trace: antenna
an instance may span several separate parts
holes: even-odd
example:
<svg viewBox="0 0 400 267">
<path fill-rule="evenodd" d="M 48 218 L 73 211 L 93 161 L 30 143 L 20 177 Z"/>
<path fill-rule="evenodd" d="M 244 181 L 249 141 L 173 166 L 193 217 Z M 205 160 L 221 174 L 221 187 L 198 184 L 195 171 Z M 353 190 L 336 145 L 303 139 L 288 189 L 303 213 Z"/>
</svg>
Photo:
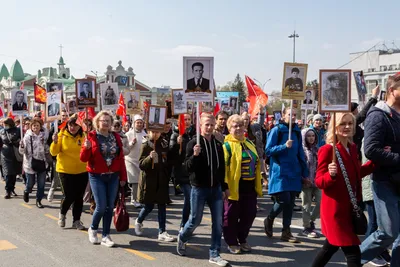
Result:
<svg viewBox="0 0 400 267">
<path fill-rule="evenodd" d="M 59 47 L 60 49 L 60 57 L 62 57 L 62 51 L 63 47 L 61 43 Z"/>
</svg>

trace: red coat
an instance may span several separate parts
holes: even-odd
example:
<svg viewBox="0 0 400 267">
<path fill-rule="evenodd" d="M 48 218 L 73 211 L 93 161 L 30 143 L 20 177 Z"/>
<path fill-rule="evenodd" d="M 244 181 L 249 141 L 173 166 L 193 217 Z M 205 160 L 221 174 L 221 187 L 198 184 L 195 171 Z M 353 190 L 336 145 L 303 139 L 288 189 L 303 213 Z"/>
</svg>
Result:
<svg viewBox="0 0 400 267">
<path fill-rule="evenodd" d="M 96 131 L 90 131 L 87 138 L 90 141 L 92 146 L 91 149 L 86 149 L 86 147 L 82 146 L 80 154 L 80 160 L 83 162 L 88 162 L 86 168 L 88 172 L 98 174 L 102 173 L 115 172 L 119 172 L 120 181 L 127 181 L 127 174 L 123 152 L 123 145 L 120 137 L 118 133 L 113 133 L 116 139 L 119 149 L 118 155 L 114 158 L 110 167 L 107 166 L 106 162 L 101 153 L 98 141 L 96 134 Z"/>
<path fill-rule="evenodd" d="M 351 218 L 352 206 L 344 178 L 337 160 L 336 160 L 338 171 L 334 180 L 328 172 L 328 166 L 332 161 L 332 155 L 333 149 L 332 145 L 328 144 L 320 148 L 318 154 L 318 164 L 315 182 L 317 187 L 322 189 L 322 195 L 320 212 L 321 220 L 322 232 L 326 237 L 330 244 L 337 246 L 345 246 L 360 245 L 360 241 L 358 237 L 354 232 Z M 352 187 L 358 201 L 362 200 L 361 178 L 373 172 L 374 166 L 370 161 L 361 166 L 358 160 L 357 148 L 355 144 L 349 144 L 350 155 L 341 143 L 337 143 L 337 147 L 344 163 Z"/>
</svg>

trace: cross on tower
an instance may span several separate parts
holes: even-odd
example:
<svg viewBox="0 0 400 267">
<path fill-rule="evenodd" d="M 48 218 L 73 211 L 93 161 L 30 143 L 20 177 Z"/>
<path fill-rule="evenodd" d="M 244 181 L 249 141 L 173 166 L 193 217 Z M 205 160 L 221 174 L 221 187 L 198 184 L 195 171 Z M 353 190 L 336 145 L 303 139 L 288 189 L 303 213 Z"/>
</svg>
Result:
<svg viewBox="0 0 400 267">
<path fill-rule="evenodd" d="M 62 49 L 63 47 L 61 43 L 59 47 L 60 49 L 60 57 L 62 57 Z"/>
</svg>

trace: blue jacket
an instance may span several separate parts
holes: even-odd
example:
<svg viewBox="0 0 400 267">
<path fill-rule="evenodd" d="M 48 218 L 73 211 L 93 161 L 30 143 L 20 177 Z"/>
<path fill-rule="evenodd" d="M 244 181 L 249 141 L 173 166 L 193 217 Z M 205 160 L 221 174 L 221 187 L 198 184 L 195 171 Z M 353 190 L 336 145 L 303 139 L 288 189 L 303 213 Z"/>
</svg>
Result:
<svg viewBox="0 0 400 267">
<path fill-rule="evenodd" d="M 326 144 L 325 140 L 325 136 L 326 132 L 324 128 L 322 128 L 319 130 L 315 129 L 313 125 L 311 125 L 310 128 L 315 130 L 315 131 L 317 134 L 318 142 L 317 147 L 319 148 Z"/>
<path fill-rule="evenodd" d="M 280 192 L 291 191 L 301 192 L 302 188 L 302 177 L 309 177 L 309 172 L 305 158 L 304 150 L 303 150 L 300 130 L 296 124 L 293 124 L 293 128 L 291 138 L 293 141 L 291 149 L 286 147 L 286 142 L 288 139 L 289 131 L 288 124 L 281 122 L 269 132 L 267 138 L 267 142 L 265 152 L 270 159 L 269 186 L 268 185 L 269 194 L 275 194 Z M 282 136 L 278 142 L 278 135 Z M 279 134 L 278 131 L 282 132 Z"/>
</svg>

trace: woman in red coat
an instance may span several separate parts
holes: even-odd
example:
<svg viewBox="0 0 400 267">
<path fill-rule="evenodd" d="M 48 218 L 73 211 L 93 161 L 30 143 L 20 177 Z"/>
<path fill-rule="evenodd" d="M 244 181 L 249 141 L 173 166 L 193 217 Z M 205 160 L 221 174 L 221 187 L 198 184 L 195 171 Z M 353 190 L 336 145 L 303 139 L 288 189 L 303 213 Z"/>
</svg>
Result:
<svg viewBox="0 0 400 267">
<path fill-rule="evenodd" d="M 360 241 L 358 237 L 354 232 L 351 215 L 353 207 L 351 203 L 345 181 L 340 166 L 333 161 L 333 141 L 334 137 L 333 120 L 329 124 L 326 141 L 327 144 L 321 147 L 318 153 L 318 164 L 315 182 L 317 186 L 322 190 L 321 213 L 321 219 L 322 231 L 326 238 L 325 242 L 322 249 L 317 255 L 313 263 L 312 267 L 318 267 L 325 266 L 340 247 L 345 254 L 347 262 L 347 266 L 356 267 L 362 266 L 361 263 Z M 359 164 L 357 149 L 356 145 L 352 142 L 352 138 L 355 133 L 355 117 L 350 113 L 336 113 L 336 130 L 337 142 L 336 146 L 344 163 L 347 174 L 354 193 L 360 203 L 362 199 L 361 180 L 362 178 L 373 171 L 373 165 L 369 162 L 362 166 Z"/>
<path fill-rule="evenodd" d="M 127 178 L 125 163 L 124 159 L 122 142 L 119 134 L 111 131 L 111 127 L 113 123 L 113 119 L 111 114 L 105 111 L 102 111 L 93 118 L 93 123 L 96 130 L 89 132 L 84 144 L 81 149 L 80 158 L 82 162 L 88 162 L 86 167 L 89 174 L 89 181 L 96 204 L 96 208 L 93 215 L 91 227 L 88 229 L 89 241 L 94 244 L 100 243 L 97 236 L 98 226 L 102 218 L 103 223 L 101 245 L 108 247 L 114 246 L 114 242 L 111 239 L 109 234 L 113 213 L 114 203 L 118 190 L 118 184 L 122 187 L 125 185 Z"/>
</svg>

